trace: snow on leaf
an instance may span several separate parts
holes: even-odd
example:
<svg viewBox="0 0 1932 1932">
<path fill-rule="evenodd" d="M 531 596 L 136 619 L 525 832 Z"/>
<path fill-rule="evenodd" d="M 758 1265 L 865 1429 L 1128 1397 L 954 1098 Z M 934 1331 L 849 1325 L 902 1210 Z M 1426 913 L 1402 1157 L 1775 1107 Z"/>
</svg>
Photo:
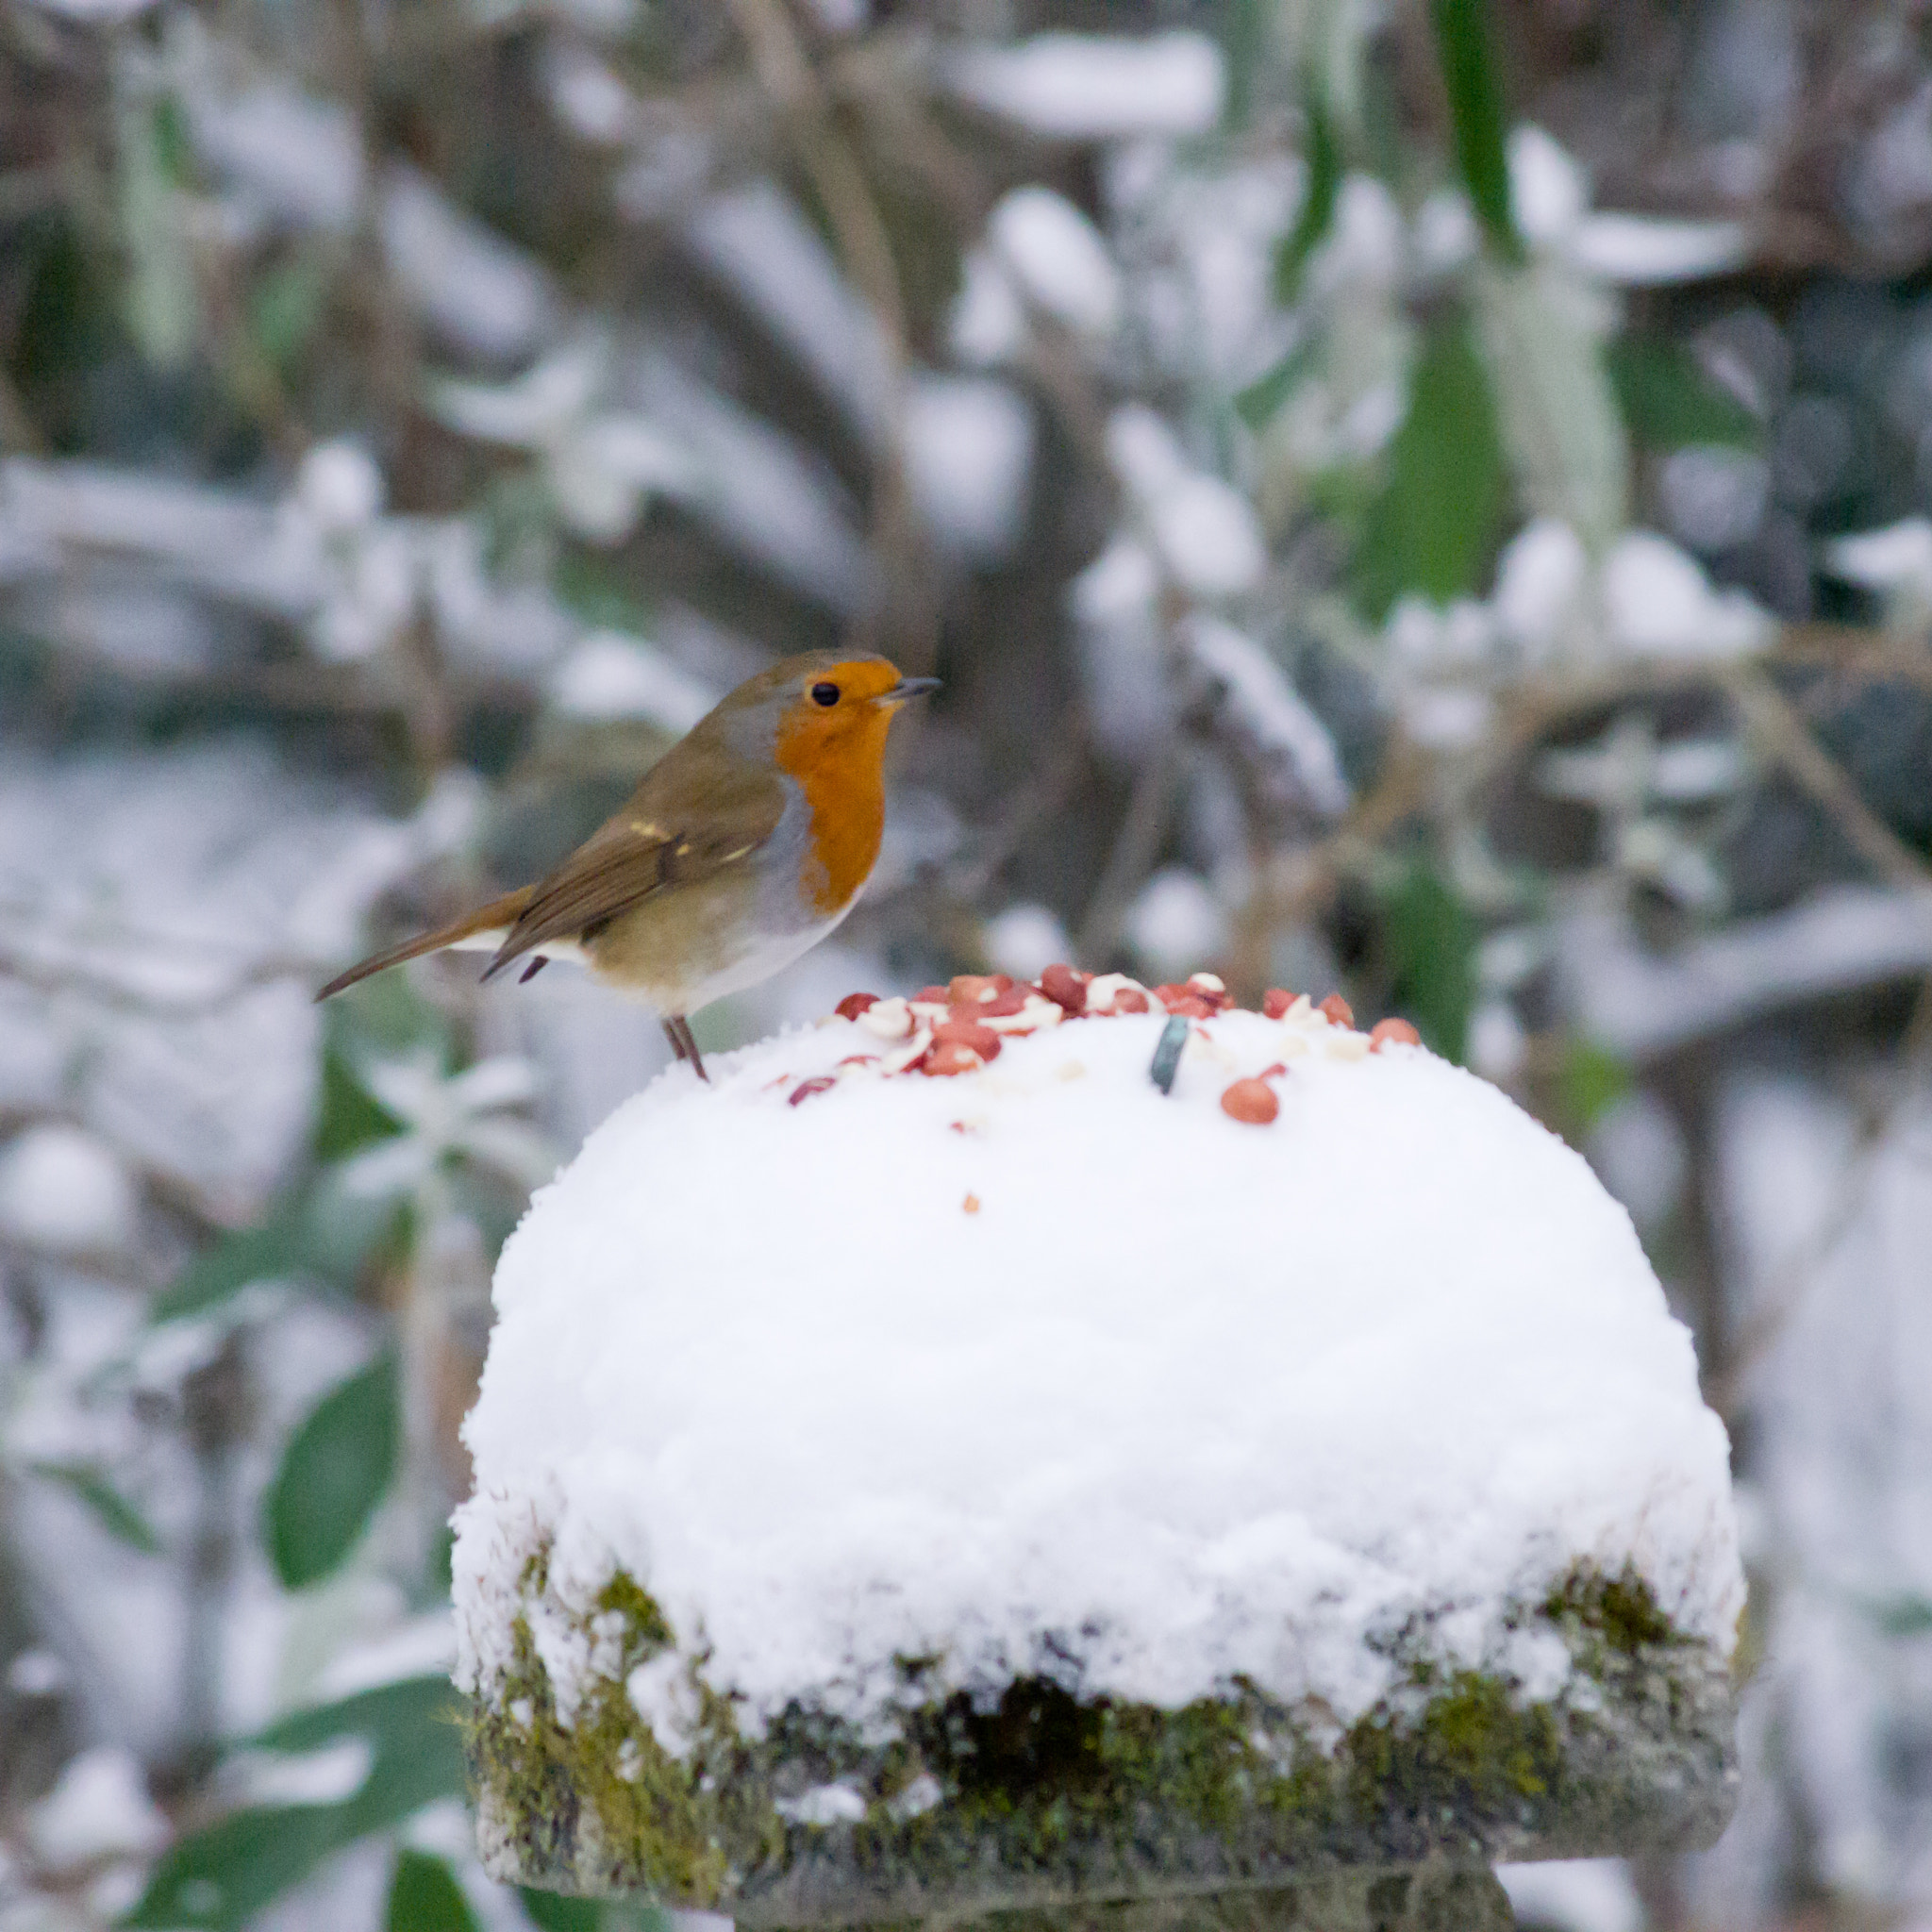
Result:
<svg viewBox="0 0 1932 1932">
<path fill-rule="evenodd" d="M 69 1124 L 49 1122 L 27 1128 L 0 1147 L 0 1237 L 57 1256 L 109 1257 L 125 1254 L 133 1245 L 139 1225 L 140 1197 L 125 1163 L 99 1138 Z"/>
<path fill-rule="evenodd" d="M 1601 591 L 1609 641 L 1634 656 L 1721 658 L 1747 654 L 1764 645 L 1774 632 L 1773 619 L 1743 591 L 1734 589 L 1716 590 L 1702 568 L 1682 550 L 1653 531 L 1630 530 L 1617 541 L 1603 563 Z"/>
<path fill-rule="evenodd" d="M 989 964 L 996 971 L 1032 981 L 1050 966 L 1066 960 L 1073 954 L 1073 942 L 1058 916 L 1045 907 L 1030 903 L 1020 903 L 1008 906 L 984 924 L 983 941 Z"/>
<path fill-rule="evenodd" d="M 1079 141 L 1142 135 L 1186 136 L 1205 133 L 1219 122 L 1227 87 L 1222 50 L 1205 34 L 1179 30 L 1134 38 L 1049 32 L 1006 46 L 983 44 L 957 51 L 941 65 L 943 82 L 958 97 L 1044 137 Z"/>
<path fill-rule="evenodd" d="M 555 327 L 556 301 L 544 271 L 520 250 L 454 205 L 430 178 L 398 164 L 391 168 L 380 188 L 377 226 L 386 258 L 400 288 L 421 315 L 452 343 L 481 357 L 506 361 L 530 352 Z"/>
<path fill-rule="evenodd" d="M 454 1075 L 446 1075 L 433 1052 L 422 1050 L 393 1058 L 368 1058 L 357 1070 L 372 1096 L 403 1125 L 401 1131 L 353 1155 L 334 1171 L 341 1186 L 351 1195 L 367 1201 L 415 1196 L 426 1223 L 434 1221 L 450 1168 L 458 1161 L 471 1160 L 526 1188 L 549 1176 L 555 1158 L 542 1137 L 523 1122 L 504 1117 L 504 1109 L 525 1106 L 536 1096 L 535 1073 L 527 1059 L 501 1055 Z"/>
<path fill-rule="evenodd" d="M 1247 497 L 1221 478 L 1191 465 L 1168 425 L 1145 405 L 1129 404 L 1115 411 L 1108 425 L 1108 449 L 1114 470 L 1133 498 L 1152 543 L 1168 571 L 1184 589 L 1202 597 L 1227 597 L 1253 588 L 1266 569 L 1266 547 L 1255 509 Z"/>
<path fill-rule="evenodd" d="M 234 1787 L 235 1795 L 250 1807 L 337 1803 L 354 1796 L 366 1783 L 375 1762 L 375 1750 L 364 1737 L 348 1737 L 306 1753 L 245 1751 L 233 1756 L 224 1767 L 224 1783 Z"/>
<path fill-rule="evenodd" d="M 1932 520 L 1915 514 L 1885 527 L 1838 538 L 1824 545 L 1824 565 L 1827 575 L 1886 595 L 1888 621 L 1902 629 L 1922 624 L 1932 611 Z"/>
<path fill-rule="evenodd" d="M 1608 320 L 1596 294 L 1561 268 L 1541 259 L 1521 270 L 1482 269 L 1475 278 L 1477 338 L 1490 376 L 1506 450 L 1524 498 L 1533 511 L 1567 522 L 1594 552 L 1610 542 L 1627 514 L 1628 450 L 1624 424 L 1599 346 Z"/>
<path fill-rule="evenodd" d="M 1500 632 L 1519 647 L 1531 663 L 1544 661 L 1574 638 L 1583 618 L 1590 562 L 1581 540 L 1570 525 L 1553 517 L 1535 517 L 1509 540 L 1499 556 L 1491 603 Z"/>
<path fill-rule="evenodd" d="M 791 586 L 834 611 L 849 614 L 867 608 L 876 591 L 877 572 L 838 484 L 812 454 L 777 427 L 660 355 L 646 355 L 632 373 L 643 410 L 691 454 L 694 471 L 684 499 L 688 511 L 709 525 L 721 539 Z"/>
<path fill-rule="evenodd" d="M 431 389 L 430 405 L 446 424 L 464 434 L 532 451 L 541 458 L 543 475 L 565 525 L 595 541 L 614 541 L 631 529 L 652 493 L 691 494 L 701 487 L 702 470 L 684 441 L 648 415 L 615 401 L 618 374 L 609 343 L 599 335 L 582 336 L 503 385 L 445 379 Z"/>
<path fill-rule="evenodd" d="M 1177 978 L 1218 958 L 1226 945 L 1228 931 L 1226 914 L 1210 887 L 1199 874 L 1177 865 L 1156 872 L 1130 907 L 1124 923 L 1124 936 L 1138 958 L 1159 978 Z"/>
<path fill-rule="evenodd" d="M 948 341 L 955 356 L 971 367 L 995 367 L 1016 358 L 1027 341 L 1027 320 L 1024 306 L 1010 274 L 988 248 L 970 250 L 961 264 L 960 286 L 948 316 Z"/>
<path fill-rule="evenodd" d="M 1589 209 L 1589 186 L 1574 157 L 1541 127 L 1525 123 L 1510 130 L 1507 145 L 1509 191 L 1516 220 L 1525 239 L 1541 247 L 1559 246 L 1569 239 Z"/>
<path fill-rule="evenodd" d="M 824 241 L 795 206 L 768 180 L 758 180 L 708 199 L 683 228 L 684 243 L 710 272 L 728 286 L 869 439 L 875 441 L 885 428 L 882 402 L 888 388 L 885 346 L 874 312 L 853 289 Z"/>
<path fill-rule="evenodd" d="M 1738 223 L 1669 221 L 1623 212 L 1600 211 L 1586 216 L 1568 237 L 1567 253 L 1578 267 L 1611 282 L 1633 287 L 1672 285 L 1736 273 L 1748 264 L 1750 251 L 1748 232 Z"/>
<path fill-rule="evenodd" d="M 954 554 L 974 559 L 993 559 L 1009 553 L 1021 535 L 1028 508 L 1035 435 L 1033 410 L 1011 385 L 991 377 L 957 377 L 920 374 L 910 381 L 905 406 L 904 432 L 908 480 L 927 524 L 940 543 Z"/>
<path fill-rule="evenodd" d="M 82 1867 L 107 1856 L 150 1856 L 167 1840 L 168 1822 L 149 1794 L 140 1762 L 125 1745 L 103 1742 L 68 1760 L 53 1789 L 31 1807 L 25 1818 L 25 1837 L 38 1857 L 58 1871 Z"/>
<path fill-rule="evenodd" d="M 217 1932 L 237 1932 L 331 1855 L 373 1832 L 390 1830 L 432 1804 L 463 1795 L 464 1773 L 453 1692 L 446 1677 L 440 1674 L 391 1683 L 333 1703 L 294 1712 L 244 1741 L 247 1749 L 310 1754 L 346 1739 L 365 1739 L 375 1754 L 369 1775 L 351 1796 L 330 1803 L 286 1804 L 239 1809 L 176 1840 L 158 1861 L 142 1899 L 125 1923 L 162 1932 L 188 1925 Z"/>
<path fill-rule="evenodd" d="M 285 226 L 340 234 L 352 227 L 362 201 L 366 174 L 361 132 L 353 114 L 340 102 L 321 100 L 280 80 L 229 89 L 208 77 L 187 95 L 188 120 L 195 149 L 206 165 Z"/>
<path fill-rule="evenodd" d="M 584 637 L 558 664 L 547 685 L 552 705 L 563 715 L 582 719 L 644 718 L 680 735 L 695 724 L 717 701 L 721 693 L 684 672 L 672 659 L 643 641 L 610 630 L 599 630 Z"/>
<path fill-rule="evenodd" d="M 1318 812 L 1331 816 L 1346 809 L 1350 793 L 1332 738 L 1272 657 L 1244 633 L 1207 613 L 1195 613 L 1183 629 L 1186 641 L 1200 668 L 1222 687 L 1239 725 L 1261 748 L 1283 758 L 1301 791 Z"/>
<path fill-rule="evenodd" d="M 318 1017 L 309 995 L 317 938 L 343 946 L 369 903 L 438 842 L 431 825 L 391 827 L 273 759 L 260 745 L 219 741 L 182 750 L 48 763 L 21 754 L 0 760 L 0 890 L 17 976 L 0 983 L 0 1098 L 11 1107 L 59 1108 L 135 1162 L 174 1179 L 232 1222 L 258 1212 L 307 1133 L 315 1087 Z M 58 976 L 62 996 L 38 990 Z M 311 880 L 314 897 L 289 882 Z"/>
<path fill-rule="evenodd" d="M 1101 236 L 1089 218 L 1065 198 L 1045 187 L 1031 185 L 1012 190 L 995 208 L 988 225 L 988 240 L 1027 297 L 1042 311 L 1074 332 L 1099 340 L 1110 336 L 1117 325 L 1122 299 L 1119 273 Z"/>
</svg>

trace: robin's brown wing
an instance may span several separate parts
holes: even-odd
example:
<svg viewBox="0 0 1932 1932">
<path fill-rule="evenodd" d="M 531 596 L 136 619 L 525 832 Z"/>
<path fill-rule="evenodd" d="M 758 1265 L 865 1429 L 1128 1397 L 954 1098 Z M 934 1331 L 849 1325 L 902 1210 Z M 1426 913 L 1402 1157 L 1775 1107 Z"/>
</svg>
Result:
<svg viewBox="0 0 1932 1932">
<path fill-rule="evenodd" d="M 630 801 L 532 891 L 530 901 L 484 971 L 486 981 L 549 941 L 580 940 L 663 890 L 706 879 L 750 858 L 769 840 L 782 814 L 786 798 L 781 782 L 770 773 L 688 739 L 648 774 Z"/>
</svg>

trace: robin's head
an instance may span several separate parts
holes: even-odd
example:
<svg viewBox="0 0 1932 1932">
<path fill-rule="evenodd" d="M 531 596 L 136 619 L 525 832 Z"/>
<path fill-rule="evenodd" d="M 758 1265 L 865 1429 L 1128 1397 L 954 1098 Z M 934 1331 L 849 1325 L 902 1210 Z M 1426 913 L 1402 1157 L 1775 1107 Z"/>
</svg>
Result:
<svg viewBox="0 0 1932 1932">
<path fill-rule="evenodd" d="M 809 837 L 802 892 L 821 911 L 842 908 L 864 880 L 876 858 L 883 821 L 883 760 L 890 722 L 906 701 L 938 689 L 938 679 L 905 677 L 882 657 L 816 653 L 788 658 L 733 691 L 707 722 L 741 756 L 766 761 L 799 789 L 808 810 Z"/>
<path fill-rule="evenodd" d="M 812 776 L 877 783 L 890 721 L 904 703 L 939 688 L 936 678 L 905 678 L 891 662 L 879 656 L 840 656 L 830 652 L 807 654 L 784 660 L 732 691 L 713 715 L 726 738 L 741 754 L 770 758 L 783 773 L 802 783 Z"/>
</svg>

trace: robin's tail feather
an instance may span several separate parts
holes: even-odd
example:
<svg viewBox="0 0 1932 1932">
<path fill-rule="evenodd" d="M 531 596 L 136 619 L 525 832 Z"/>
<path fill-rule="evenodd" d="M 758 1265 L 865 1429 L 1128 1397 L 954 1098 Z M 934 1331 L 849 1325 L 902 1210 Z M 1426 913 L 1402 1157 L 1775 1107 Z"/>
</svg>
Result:
<svg viewBox="0 0 1932 1932">
<path fill-rule="evenodd" d="M 336 976 L 319 990 L 315 997 L 319 1003 L 375 974 L 410 959 L 451 947 L 470 946 L 489 950 L 516 924 L 533 896 L 534 888 L 527 887 L 507 893 L 450 924 L 371 956 Z"/>
</svg>

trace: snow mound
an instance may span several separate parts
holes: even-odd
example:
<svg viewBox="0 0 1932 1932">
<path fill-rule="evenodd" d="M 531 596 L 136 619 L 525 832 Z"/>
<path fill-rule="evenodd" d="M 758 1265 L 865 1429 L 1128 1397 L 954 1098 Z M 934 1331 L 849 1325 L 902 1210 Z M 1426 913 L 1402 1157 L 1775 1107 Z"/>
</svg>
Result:
<svg viewBox="0 0 1932 1932">
<path fill-rule="evenodd" d="M 1626 1216 L 1575 1154 L 1487 1084 L 1384 1028 L 1355 1031 L 1343 1005 L 1269 996 L 1274 1016 L 1232 1010 L 1211 978 L 1155 991 L 1053 969 L 1042 991 L 985 978 L 907 1000 L 848 1000 L 841 1016 L 710 1060 L 708 1088 L 680 1066 L 617 1111 L 535 1204 L 501 1257 L 491 1357 L 467 1430 L 477 1491 L 458 1516 L 458 1682 L 486 1693 L 510 1672 L 514 1623 L 527 1615 L 564 1724 L 600 1665 L 595 1605 L 620 1571 L 647 1591 L 706 1684 L 731 1696 L 753 1735 L 792 1699 L 874 1719 L 890 1707 L 903 1657 L 937 1657 L 945 1681 L 970 1689 L 1041 1671 L 1074 1689 L 1175 1708 L 1243 1676 L 1286 1702 L 1318 1698 L 1345 1724 L 1390 1689 L 1393 1644 L 1502 1673 L 1534 1697 L 1556 1695 L 1569 1668 L 1562 1645 L 1519 1617 L 1578 1569 L 1641 1576 L 1677 1632 L 1727 1655 L 1742 1597 L 1723 1426 L 1701 1403 L 1690 1337 L 1672 1318 Z M 1171 1093 L 1148 1076 L 1163 1031 L 1187 1031 Z M 561 1615 L 530 1605 L 533 1558 Z M 668 1750 L 677 1728 L 636 1685 Z"/>
</svg>

